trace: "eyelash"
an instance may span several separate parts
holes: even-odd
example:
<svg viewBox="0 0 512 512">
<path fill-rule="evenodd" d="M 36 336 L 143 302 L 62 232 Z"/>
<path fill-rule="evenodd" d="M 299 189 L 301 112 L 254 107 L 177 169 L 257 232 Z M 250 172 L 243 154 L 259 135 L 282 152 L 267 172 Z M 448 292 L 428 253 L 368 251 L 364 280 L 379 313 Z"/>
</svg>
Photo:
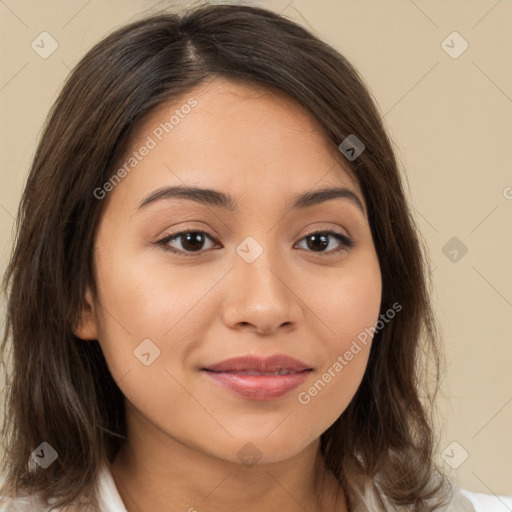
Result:
<svg viewBox="0 0 512 512">
<path fill-rule="evenodd" d="M 194 251 L 196 252 L 178 250 L 171 247 L 167 244 L 171 241 L 178 238 L 183 235 L 192 233 L 205 235 L 213 241 L 216 242 L 218 241 L 206 231 L 198 230 L 188 230 L 168 235 L 156 242 L 156 246 L 161 246 L 163 249 L 179 256 L 192 257 L 201 254 L 205 250 Z M 327 252 L 322 251 L 318 252 L 314 251 L 309 251 L 320 255 L 324 257 L 327 257 L 335 255 L 342 251 L 348 252 L 355 246 L 355 242 L 350 238 L 343 234 L 333 230 L 319 230 L 306 235 L 299 241 L 301 241 L 311 236 L 321 234 L 330 235 L 342 243 L 338 249 L 331 250 Z"/>
</svg>

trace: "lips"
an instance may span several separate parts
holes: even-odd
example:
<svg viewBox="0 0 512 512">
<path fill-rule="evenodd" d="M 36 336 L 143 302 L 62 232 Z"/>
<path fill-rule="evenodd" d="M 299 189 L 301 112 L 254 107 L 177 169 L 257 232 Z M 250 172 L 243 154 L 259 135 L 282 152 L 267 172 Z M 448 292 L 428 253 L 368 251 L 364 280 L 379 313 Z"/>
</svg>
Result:
<svg viewBox="0 0 512 512">
<path fill-rule="evenodd" d="M 245 372 L 255 372 L 263 374 L 269 374 L 279 372 L 296 373 L 313 368 L 294 358 L 280 354 L 264 358 L 255 356 L 244 356 L 232 358 L 223 361 L 203 368 L 208 371 L 221 372 L 234 372 L 238 373 Z"/>
<path fill-rule="evenodd" d="M 281 354 L 264 358 L 253 356 L 246 356 L 231 358 L 221 362 L 202 368 L 207 377 L 221 387 L 247 399 L 258 400 L 268 400 L 281 397 L 303 383 L 313 368 L 306 364 L 294 358 Z"/>
</svg>

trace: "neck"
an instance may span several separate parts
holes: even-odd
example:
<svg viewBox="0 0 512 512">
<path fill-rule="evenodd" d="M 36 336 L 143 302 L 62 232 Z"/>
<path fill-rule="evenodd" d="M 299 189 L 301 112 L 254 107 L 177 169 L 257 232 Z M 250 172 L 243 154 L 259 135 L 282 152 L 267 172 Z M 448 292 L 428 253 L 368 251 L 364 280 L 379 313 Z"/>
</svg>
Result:
<svg viewBox="0 0 512 512">
<path fill-rule="evenodd" d="M 128 422 L 128 439 L 117 454 L 111 468 L 116 486 L 128 512 L 196 512 L 233 511 L 260 512 L 270 510 L 280 510 L 288 512 L 303 512 L 307 510 L 337 512 L 347 512 L 345 496 L 334 476 L 326 469 L 319 454 L 319 439 L 312 443 L 291 459 L 269 464 L 257 464 L 251 467 L 225 460 L 178 442 L 154 426 L 149 436 L 146 424 L 143 429 L 139 421 L 132 418 Z"/>
</svg>

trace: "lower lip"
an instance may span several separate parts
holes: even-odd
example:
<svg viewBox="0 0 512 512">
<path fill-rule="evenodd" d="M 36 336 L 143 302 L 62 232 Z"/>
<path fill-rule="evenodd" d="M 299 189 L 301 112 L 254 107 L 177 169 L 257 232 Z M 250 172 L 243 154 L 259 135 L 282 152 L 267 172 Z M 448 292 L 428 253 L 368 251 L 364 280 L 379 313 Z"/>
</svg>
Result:
<svg viewBox="0 0 512 512">
<path fill-rule="evenodd" d="M 311 371 L 304 371 L 297 373 L 285 375 L 249 375 L 233 373 L 204 371 L 204 373 L 218 385 L 235 393 L 244 398 L 254 400 L 267 400 L 279 398 L 302 384 L 306 379 Z"/>
</svg>

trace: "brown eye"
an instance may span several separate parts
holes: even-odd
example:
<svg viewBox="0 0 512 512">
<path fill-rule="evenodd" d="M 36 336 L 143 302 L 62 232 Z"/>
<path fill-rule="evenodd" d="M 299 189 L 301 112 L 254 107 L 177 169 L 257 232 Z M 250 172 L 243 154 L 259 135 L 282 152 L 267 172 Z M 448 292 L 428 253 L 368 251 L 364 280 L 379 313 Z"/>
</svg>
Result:
<svg viewBox="0 0 512 512">
<path fill-rule="evenodd" d="M 203 231 L 183 231 L 165 237 L 156 243 L 160 244 L 165 249 L 175 253 L 183 253 L 186 257 L 190 253 L 198 253 L 205 249 L 205 243 L 208 239 L 212 241 L 214 240 L 212 236 Z M 177 248 L 170 243 L 178 244 Z"/>
<path fill-rule="evenodd" d="M 191 256 L 213 248 L 215 240 L 211 235 L 204 231 L 190 230 L 168 235 L 156 243 L 166 250 L 179 255 L 187 256 Z M 328 256 L 343 251 L 347 251 L 356 244 L 344 234 L 333 231 L 318 231 L 305 236 L 301 241 L 306 241 L 306 247 L 302 247 L 309 251 Z M 205 247 L 209 240 L 210 242 L 210 247 Z"/>
<path fill-rule="evenodd" d="M 313 252 L 324 253 L 329 254 L 336 253 L 343 250 L 347 251 L 355 245 L 353 241 L 343 234 L 335 231 L 318 231 L 305 236 L 301 241 L 306 240 L 307 249 Z M 336 247 L 336 242 L 330 243 L 333 239 L 338 241 L 338 247 Z M 331 247 L 327 252 L 327 250 L 325 250 Z"/>
</svg>

